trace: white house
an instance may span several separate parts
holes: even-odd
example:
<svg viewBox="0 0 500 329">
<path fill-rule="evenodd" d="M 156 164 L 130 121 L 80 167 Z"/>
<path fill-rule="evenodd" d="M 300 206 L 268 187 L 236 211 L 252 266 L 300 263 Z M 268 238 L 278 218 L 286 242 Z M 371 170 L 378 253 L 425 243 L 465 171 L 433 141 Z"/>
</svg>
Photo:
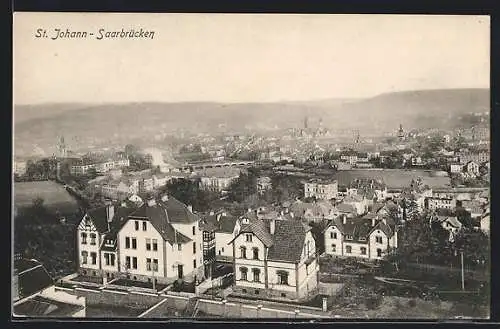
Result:
<svg viewBox="0 0 500 329">
<path fill-rule="evenodd" d="M 312 181 L 304 183 L 304 197 L 307 198 L 314 197 L 318 199 L 326 200 L 330 200 L 338 197 L 338 181 L 328 181 L 312 180 Z"/>
<path fill-rule="evenodd" d="M 451 163 L 450 166 L 450 172 L 453 173 L 461 173 L 463 169 L 463 164 L 457 163 Z"/>
<path fill-rule="evenodd" d="M 131 214 L 118 232 L 118 240 L 119 258 L 121 266 L 120 271 L 137 280 L 147 281 L 153 277 L 160 282 L 168 283 L 178 279 L 192 280 L 196 275 L 199 279 L 203 261 L 201 247 L 202 236 L 199 226 L 199 217 L 193 213 L 190 207 L 171 197 L 165 196 L 158 200 L 152 199 L 143 204 L 139 209 Z"/>
<path fill-rule="evenodd" d="M 119 276 L 125 276 L 130 279 L 141 281 L 150 281 L 154 279 L 158 282 L 167 283 L 180 279 L 192 280 L 202 266 L 201 233 L 198 226 L 199 222 L 198 216 L 193 213 L 191 208 L 168 196 L 164 196 L 160 199 L 147 201 L 138 206 L 130 202 L 125 202 L 119 205 L 110 205 L 88 211 L 78 226 L 78 236 L 79 272 L 85 275 L 100 276 L 110 279 Z"/>
<path fill-rule="evenodd" d="M 211 228 L 206 230 L 215 232 L 215 248 L 216 258 L 219 260 L 226 261 L 228 260 L 232 262 L 233 253 L 232 252 L 232 247 L 230 243 L 239 232 L 241 226 L 238 218 L 229 214 L 225 211 L 221 211 L 217 212 L 211 212 L 210 215 L 205 218 L 202 227 L 209 227 Z"/>
<path fill-rule="evenodd" d="M 465 166 L 467 172 L 470 174 L 477 175 L 475 176 L 479 175 L 479 170 L 480 166 L 477 162 L 471 161 L 469 161 Z"/>
<path fill-rule="evenodd" d="M 309 227 L 296 220 L 250 220 L 243 225 L 238 235 L 231 242 L 233 249 L 235 280 L 232 292 L 239 294 L 291 300 L 300 300 L 316 293 L 318 281 L 317 275 L 319 270 L 315 247 L 315 241 Z"/>
<path fill-rule="evenodd" d="M 353 257 L 362 258 L 370 260 L 379 260 L 386 256 L 391 248 L 397 248 L 398 242 L 397 231 L 394 224 L 387 218 L 370 213 L 366 217 L 350 218 L 343 216 L 332 221 L 327 227 L 324 232 L 325 246 L 325 253 L 331 255 L 339 257 Z"/>
<path fill-rule="evenodd" d="M 222 192 L 227 191 L 232 183 L 240 177 L 241 169 L 239 168 L 235 168 L 231 167 L 227 168 L 223 167 L 224 168 L 206 168 L 200 171 L 196 174 L 200 179 L 200 188 L 207 190 L 218 192 Z"/>
</svg>

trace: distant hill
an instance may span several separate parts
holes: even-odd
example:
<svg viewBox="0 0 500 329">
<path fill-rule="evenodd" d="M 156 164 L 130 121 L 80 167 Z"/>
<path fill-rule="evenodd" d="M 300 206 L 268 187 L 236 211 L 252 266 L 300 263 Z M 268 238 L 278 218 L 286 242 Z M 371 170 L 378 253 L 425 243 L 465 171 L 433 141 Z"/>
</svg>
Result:
<svg viewBox="0 0 500 329">
<path fill-rule="evenodd" d="M 322 119 L 324 126 L 334 130 L 339 129 L 359 129 L 365 131 L 386 131 L 396 129 L 401 122 L 406 127 L 423 128 L 453 126 L 456 117 L 467 112 L 488 111 L 490 107 L 489 89 L 450 89 L 448 90 L 432 90 L 389 93 L 366 99 L 335 99 L 274 103 L 225 103 L 197 102 L 173 103 L 134 103 L 89 105 L 91 104 L 47 104 L 28 106 L 24 105 L 15 107 L 15 148 L 25 150 L 35 144 L 43 148 L 56 144 L 58 136 L 65 135 L 67 141 L 72 138 L 82 144 L 105 140 L 144 138 L 182 128 L 200 131 L 214 131 L 220 129 L 221 125 L 237 130 L 251 129 L 262 130 L 276 126 L 281 128 L 290 127 L 302 127 L 305 116 Z"/>
</svg>

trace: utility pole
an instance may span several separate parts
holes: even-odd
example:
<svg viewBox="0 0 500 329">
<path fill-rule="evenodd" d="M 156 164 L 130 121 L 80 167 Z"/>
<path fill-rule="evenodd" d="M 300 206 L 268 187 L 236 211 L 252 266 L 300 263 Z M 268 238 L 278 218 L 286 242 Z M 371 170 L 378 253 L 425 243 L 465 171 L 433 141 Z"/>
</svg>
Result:
<svg viewBox="0 0 500 329">
<path fill-rule="evenodd" d="M 461 253 L 461 279 L 462 291 L 466 290 L 465 289 L 464 278 L 464 264 L 463 251 L 459 252 Z"/>
</svg>

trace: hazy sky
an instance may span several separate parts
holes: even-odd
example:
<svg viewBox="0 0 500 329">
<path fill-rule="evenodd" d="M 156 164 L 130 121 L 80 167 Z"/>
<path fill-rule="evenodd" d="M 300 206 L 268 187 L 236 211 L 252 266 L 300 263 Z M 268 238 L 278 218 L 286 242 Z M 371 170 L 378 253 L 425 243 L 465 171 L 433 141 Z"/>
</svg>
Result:
<svg viewBox="0 0 500 329">
<path fill-rule="evenodd" d="M 224 102 L 299 100 L 345 97 L 368 97 L 391 91 L 419 89 L 489 87 L 489 16 L 317 15 L 149 14 L 120 14 L 16 13 L 14 19 L 14 99 L 16 104 L 57 102 L 226 101 Z M 35 38 L 37 28 L 47 29 L 49 36 L 57 28 L 96 33 L 101 27 L 109 31 L 134 28 L 155 31 L 154 39 L 98 40 L 93 38 L 70 40 Z"/>
</svg>

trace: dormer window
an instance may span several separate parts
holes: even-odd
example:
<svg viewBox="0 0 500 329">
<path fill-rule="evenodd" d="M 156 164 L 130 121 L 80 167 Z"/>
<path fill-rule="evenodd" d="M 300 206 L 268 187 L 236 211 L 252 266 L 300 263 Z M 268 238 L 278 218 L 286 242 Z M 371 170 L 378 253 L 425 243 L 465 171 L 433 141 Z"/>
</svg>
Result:
<svg viewBox="0 0 500 329">
<path fill-rule="evenodd" d="M 353 236 L 351 235 L 346 235 L 346 240 L 353 240 Z"/>
<path fill-rule="evenodd" d="M 366 241 L 366 238 L 365 237 L 361 237 L 360 236 L 359 241 Z"/>
</svg>

